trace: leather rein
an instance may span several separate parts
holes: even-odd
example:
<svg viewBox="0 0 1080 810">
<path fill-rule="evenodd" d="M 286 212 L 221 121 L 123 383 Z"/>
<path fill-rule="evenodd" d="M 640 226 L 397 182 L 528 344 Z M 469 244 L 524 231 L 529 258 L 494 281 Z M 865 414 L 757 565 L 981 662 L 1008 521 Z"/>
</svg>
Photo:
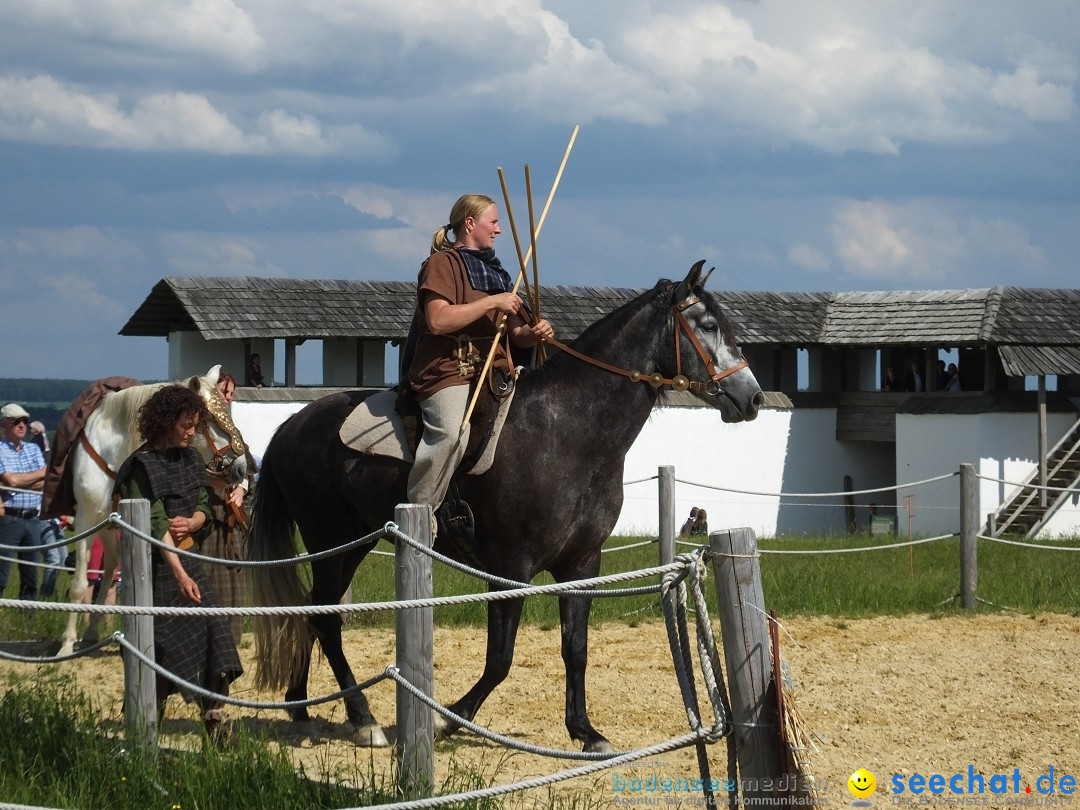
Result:
<svg viewBox="0 0 1080 810">
<path fill-rule="evenodd" d="M 676 359 L 676 374 L 671 378 L 666 378 L 659 372 L 648 374 L 634 370 L 629 370 L 609 364 L 584 354 L 553 338 L 545 339 L 546 342 L 575 357 L 600 369 L 626 377 L 633 382 L 646 382 L 658 390 L 666 385 L 677 391 L 695 390 L 703 392 L 713 397 L 721 393 L 720 380 L 750 365 L 745 360 L 721 371 L 717 372 L 710 356 L 685 317 L 684 311 L 702 300 L 695 296 L 675 305 L 675 320 L 674 339 Z M 685 333 L 705 366 L 710 378 L 706 381 L 692 381 L 681 372 L 681 333 Z"/>
</svg>

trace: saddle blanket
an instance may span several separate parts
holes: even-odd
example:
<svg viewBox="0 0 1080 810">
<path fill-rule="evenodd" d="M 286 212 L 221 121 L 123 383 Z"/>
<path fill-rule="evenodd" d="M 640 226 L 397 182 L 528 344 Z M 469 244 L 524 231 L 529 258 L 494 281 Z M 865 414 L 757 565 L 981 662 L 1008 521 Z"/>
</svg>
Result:
<svg viewBox="0 0 1080 810">
<path fill-rule="evenodd" d="M 409 446 L 405 427 L 395 407 L 397 396 L 396 391 L 388 390 L 374 394 L 363 401 L 347 416 L 339 431 L 339 437 L 346 446 L 359 452 L 402 460 L 411 464 L 414 460 L 413 452 Z M 498 403 L 492 434 L 476 463 L 466 472 L 470 475 L 479 475 L 488 471 L 492 465 L 497 444 L 517 387 Z M 478 425 L 473 425 L 473 431 L 478 429 Z"/>
</svg>

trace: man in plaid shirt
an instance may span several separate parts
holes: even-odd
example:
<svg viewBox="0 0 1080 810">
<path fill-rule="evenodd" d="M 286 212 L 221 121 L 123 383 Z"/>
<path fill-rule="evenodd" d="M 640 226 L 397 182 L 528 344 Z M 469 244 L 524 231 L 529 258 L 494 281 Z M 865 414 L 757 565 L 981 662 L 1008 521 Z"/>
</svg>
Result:
<svg viewBox="0 0 1080 810">
<path fill-rule="evenodd" d="M 40 448 L 34 443 L 25 441 L 28 430 L 29 414 L 21 405 L 10 403 L 0 408 L 0 425 L 3 435 L 0 445 L 0 481 L 3 509 L 0 519 L 0 545 L 8 547 L 0 550 L 0 595 L 6 588 L 16 547 L 35 549 L 41 544 L 42 526 L 39 517 L 42 496 L 36 492 L 27 492 L 18 490 L 42 490 L 46 466 Z M 32 600 L 38 597 L 38 572 L 33 564 L 41 556 L 37 551 L 18 552 L 20 579 L 19 598 Z"/>
</svg>

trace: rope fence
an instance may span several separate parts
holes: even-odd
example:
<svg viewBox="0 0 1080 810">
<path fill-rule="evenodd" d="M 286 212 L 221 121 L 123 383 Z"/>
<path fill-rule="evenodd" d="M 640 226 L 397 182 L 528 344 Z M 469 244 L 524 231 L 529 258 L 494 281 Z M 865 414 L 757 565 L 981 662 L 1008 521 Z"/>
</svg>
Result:
<svg viewBox="0 0 1080 810">
<path fill-rule="evenodd" d="M 702 586 L 709 549 L 674 539 L 674 498 L 663 489 L 678 484 L 748 496 L 811 499 L 874 494 L 911 489 L 961 477 L 960 532 L 885 544 L 839 549 L 761 549 L 753 546 L 751 553 L 727 556 L 754 560 L 764 554 L 838 554 L 896 549 L 961 537 L 961 597 L 965 607 L 974 606 L 975 541 L 981 540 L 1043 551 L 1080 551 L 1080 547 L 1041 544 L 979 534 L 973 495 L 976 480 L 1061 492 L 1078 492 L 1078 486 L 1060 487 L 1020 483 L 975 473 L 973 465 L 963 465 L 959 471 L 893 486 L 838 492 L 766 492 L 733 488 L 674 478 L 673 468 L 661 468 L 659 475 L 625 482 L 625 487 L 657 479 L 661 482 L 661 529 L 659 538 L 602 549 L 606 554 L 659 544 L 661 565 L 571 582 L 534 585 L 494 576 L 432 551 L 430 544 L 405 532 L 392 520 L 374 532 L 318 554 L 301 554 L 287 560 L 224 560 L 168 546 L 116 513 L 80 534 L 55 543 L 29 548 L 0 545 L 0 552 L 19 552 L 20 557 L 0 556 L 20 563 L 27 550 L 38 552 L 72 544 L 110 527 L 145 541 L 146 555 L 154 547 L 211 564 L 250 568 L 310 563 L 385 539 L 403 549 L 418 551 L 428 558 L 487 583 L 488 591 L 439 597 L 401 598 L 385 602 L 265 607 L 160 607 L 136 604 L 66 604 L 0 598 L 0 608 L 62 612 L 116 614 L 131 618 L 198 614 L 230 616 L 302 616 L 408 610 L 521 598 L 535 595 L 597 598 L 659 594 L 675 670 L 686 709 L 691 732 L 644 748 L 621 753 L 592 753 L 569 751 L 522 743 L 473 723 L 436 702 L 430 692 L 393 664 L 356 686 L 301 701 L 256 701 L 213 693 L 179 679 L 160 666 L 124 631 L 83 647 L 71 655 L 31 657 L 0 650 L 0 658 L 29 665 L 70 661 L 116 643 L 131 661 L 197 695 L 251 710 L 292 710 L 332 702 L 390 679 L 399 686 L 399 704 L 405 694 L 433 713 L 492 742 L 530 754 L 588 761 L 588 765 L 515 783 L 452 795 L 378 806 L 403 810 L 498 796 L 519 790 L 540 787 L 683 747 L 712 744 L 738 730 L 757 731 L 762 723 L 735 720 L 728 706 L 716 644 Z M 695 655 L 713 720 L 707 725 L 700 718 L 693 666 Z M 659 583 L 637 587 L 609 587 L 639 579 L 655 579 Z M 696 645 L 690 641 L 687 615 L 697 616 Z M 693 552 L 674 556 L 675 544 L 694 547 Z"/>
</svg>

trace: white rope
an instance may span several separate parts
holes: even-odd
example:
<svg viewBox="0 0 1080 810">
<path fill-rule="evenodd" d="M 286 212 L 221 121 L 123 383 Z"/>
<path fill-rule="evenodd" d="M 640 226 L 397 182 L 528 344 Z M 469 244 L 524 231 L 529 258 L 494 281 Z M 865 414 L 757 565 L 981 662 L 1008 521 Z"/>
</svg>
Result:
<svg viewBox="0 0 1080 810">
<path fill-rule="evenodd" d="M 955 472 L 917 481 L 891 486 L 869 489 L 832 492 L 808 493 L 776 492 L 767 492 L 748 490 L 744 490 L 707 484 L 676 478 L 676 482 L 697 487 L 746 495 L 773 497 L 805 497 L 809 498 L 824 497 L 837 497 L 870 494 L 900 490 L 937 482 L 958 476 L 960 471 Z"/>
<path fill-rule="evenodd" d="M 175 616 L 194 615 L 211 616 L 320 615 L 388 611 L 420 607 L 433 607 L 521 598 L 534 595 L 559 595 L 578 593 L 596 586 L 645 578 L 658 577 L 669 571 L 679 569 L 681 563 L 675 562 L 666 565 L 580 580 L 463 595 L 407 600 L 395 600 L 386 602 L 263 607 L 191 607 L 107 605 L 88 604 L 73 606 L 69 604 L 0 598 L 0 607 L 31 608 L 44 611 L 61 612 L 83 612 L 128 615 L 154 615 Z M 598 590 L 589 595 L 600 596 L 611 591 Z M 650 590 L 657 590 L 660 586 L 650 586 Z"/>
<path fill-rule="evenodd" d="M 342 808 L 342 810 L 418 810 L 440 806 L 455 802 L 463 802 L 490 798 L 514 792 L 545 786 L 581 776 L 585 776 L 644 758 L 661 754 L 691 745 L 699 740 L 699 735 L 687 734 L 661 743 L 624 754 L 600 762 L 590 763 L 576 768 L 523 780 L 512 784 L 496 786 L 455 794 L 409 801 L 352 808 Z"/>
<path fill-rule="evenodd" d="M 983 540 L 1030 549 L 1034 549 L 1054 551 L 1080 552 L 1080 547 L 1068 546 L 1057 546 L 1017 541 L 1007 539 L 999 537 L 994 537 L 982 535 L 976 535 L 977 539 Z"/>
<path fill-rule="evenodd" d="M 884 551 L 888 549 L 902 549 L 909 545 L 920 545 L 924 543 L 931 543 L 956 537 L 958 535 L 940 535 L 936 537 L 928 537 L 917 540 L 910 540 L 900 543 L 888 543 L 881 545 L 862 545 L 857 549 L 758 549 L 757 554 L 850 554 L 857 551 Z M 718 556 L 730 556 L 732 555 L 713 552 Z"/>
<path fill-rule="evenodd" d="M 348 543 L 315 553 L 303 554 L 280 560 L 227 560 L 177 548 L 147 534 L 122 519 L 118 513 L 113 513 L 110 517 L 110 521 L 119 527 L 129 530 L 133 535 L 168 553 L 174 553 L 180 556 L 214 564 L 232 567 L 269 567 L 307 563 L 344 553 L 362 545 L 371 545 L 384 537 L 392 527 L 397 528 L 394 523 L 388 522 L 383 528 Z"/>
<path fill-rule="evenodd" d="M 168 679 L 183 690 L 207 699 L 244 708 L 257 709 L 282 709 L 286 710 L 304 708 L 341 699 L 355 692 L 359 692 L 377 684 L 388 677 L 386 673 L 381 673 L 359 684 L 324 696 L 295 701 L 253 701 L 226 695 L 211 691 L 178 677 L 145 655 L 127 640 L 123 633 L 118 631 L 109 640 L 114 640 L 156 673 Z"/>
<path fill-rule="evenodd" d="M 522 592 L 531 587 L 528 583 L 508 579 L 480 570 L 441 554 L 401 531 L 398 527 L 388 524 L 388 533 L 415 550 L 428 556 L 452 568 L 494 585 L 514 589 Z M 633 588 L 594 590 L 586 584 L 595 580 L 574 580 L 564 583 L 565 589 L 558 592 L 563 596 L 579 596 L 589 598 L 624 596 L 635 596 L 659 592 L 659 585 L 652 585 Z M 628 579 L 636 579 L 664 573 L 659 569 L 645 569 L 635 572 L 626 572 L 629 576 L 614 574 L 609 577 L 623 577 L 612 581 L 624 581 Z"/>
</svg>

